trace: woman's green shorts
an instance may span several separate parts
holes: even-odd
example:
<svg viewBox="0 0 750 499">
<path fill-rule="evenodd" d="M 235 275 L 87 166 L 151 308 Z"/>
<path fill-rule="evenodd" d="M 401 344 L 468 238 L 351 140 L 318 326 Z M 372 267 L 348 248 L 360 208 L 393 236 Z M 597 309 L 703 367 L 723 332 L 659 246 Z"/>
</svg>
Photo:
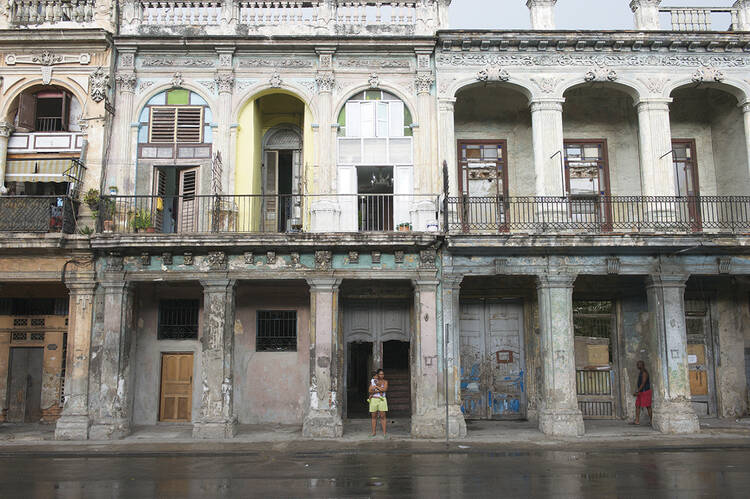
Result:
<svg viewBox="0 0 750 499">
<path fill-rule="evenodd" d="M 380 412 L 388 412 L 387 400 L 383 398 L 374 397 L 370 399 L 369 406 L 369 413 Z"/>
</svg>

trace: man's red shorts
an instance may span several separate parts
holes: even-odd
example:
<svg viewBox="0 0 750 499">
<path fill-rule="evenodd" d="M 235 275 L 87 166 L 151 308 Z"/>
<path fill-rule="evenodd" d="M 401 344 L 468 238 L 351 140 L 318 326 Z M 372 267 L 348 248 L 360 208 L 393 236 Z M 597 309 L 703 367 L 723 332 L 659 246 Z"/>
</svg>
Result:
<svg viewBox="0 0 750 499">
<path fill-rule="evenodd" d="M 642 392 L 639 392 L 636 398 L 636 407 L 651 407 L 652 403 L 652 390 L 650 389 Z"/>
</svg>

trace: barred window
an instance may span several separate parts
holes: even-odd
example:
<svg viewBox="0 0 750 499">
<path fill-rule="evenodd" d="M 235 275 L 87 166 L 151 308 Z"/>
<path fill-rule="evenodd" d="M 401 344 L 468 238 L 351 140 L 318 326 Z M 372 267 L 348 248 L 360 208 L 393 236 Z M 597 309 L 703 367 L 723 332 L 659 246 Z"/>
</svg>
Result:
<svg viewBox="0 0 750 499">
<path fill-rule="evenodd" d="M 198 333 L 199 300 L 183 299 L 177 299 L 173 300 L 160 300 L 159 305 L 158 336 L 158 340 L 168 340 L 197 339 Z"/>
<path fill-rule="evenodd" d="M 257 328 L 256 351 L 297 351 L 297 312 L 294 310 L 275 310 L 273 311 L 257 311 Z"/>
</svg>

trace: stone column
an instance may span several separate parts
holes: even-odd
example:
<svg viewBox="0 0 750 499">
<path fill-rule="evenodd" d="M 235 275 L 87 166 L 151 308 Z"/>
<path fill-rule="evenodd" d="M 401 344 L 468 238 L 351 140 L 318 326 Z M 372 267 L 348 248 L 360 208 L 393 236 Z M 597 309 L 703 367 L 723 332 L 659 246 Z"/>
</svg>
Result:
<svg viewBox="0 0 750 499">
<path fill-rule="evenodd" d="M 539 220 L 551 223 L 565 222 L 568 218 L 568 212 L 567 205 L 562 198 L 565 194 L 563 165 L 564 155 L 562 106 L 565 99 L 550 98 L 532 101 L 530 105 L 532 120 L 532 132 L 535 174 L 536 174 L 535 196 L 560 197 L 560 202 L 549 201 L 538 206 L 536 212 Z"/>
<path fill-rule="evenodd" d="M 111 275 L 100 283 L 104 290 L 104 341 L 101 349 L 100 370 L 99 400 L 98 415 L 93 415 L 90 436 L 94 440 L 105 440 L 122 438 L 130 434 L 130 429 L 132 410 L 132 373 L 130 367 L 135 355 L 134 329 L 133 324 L 133 286 L 124 280 L 124 272 L 117 275 Z"/>
<path fill-rule="evenodd" d="M 235 78 L 232 68 L 233 48 L 219 47 L 217 51 L 220 67 L 219 71 L 214 75 L 214 82 L 219 95 L 218 104 L 218 113 L 214 116 L 219 125 L 214 140 L 222 162 L 222 174 L 219 185 L 222 193 L 230 193 L 234 189 L 229 174 L 230 161 L 232 156 L 230 147 L 231 139 L 232 100 Z M 234 2 L 229 2 L 229 9 L 233 11 Z"/>
<path fill-rule="evenodd" d="M 442 335 L 437 332 L 437 290 L 439 281 L 430 279 L 414 280 L 415 298 L 415 321 L 411 347 L 413 351 L 411 375 L 413 380 L 412 384 L 414 388 L 411 433 L 413 437 L 426 438 L 445 438 L 446 423 L 445 406 L 441 404 L 439 393 L 443 378 L 439 369 L 438 342 L 442 340 Z M 457 423 L 455 413 L 453 419 Z M 460 425 L 455 431 L 460 431 Z"/>
<path fill-rule="evenodd" d="M 733 8 L 737 9 L 737 24 L 735 27 L 735 31 L 750 31 L 750 0 L 738 0 L 733 4 Z"/>
<path fill-rule="evenodd" d="M 660 30 L 659 15 L 659 6 L 662 0 L 632 0 L 630 3 L 630 8 L 634 14 L 635 28 L 637 30 Z"/>
<path fill-rule="evenodd" d="M 650 99 L 639 101 L 637 105 L 639 124 L 639 149 L 641 169 L 642 196 L 676 196 L 675 177 L 673 162 L 669 110 L 668 105 L 672 99 Z M 650 203 L 646 205 L 646 216 L 648 221 L 666 224 L 677 218 L 677 207 L 669 203 Z"/>
<path fill-rule="evenodd" d="M 7 152 L 9 136 L 13 133 L 14 129 L 12 124 L 5 122 L 0 122 L 0 195 L 7 193 L 7 189 L 5 185 L 5 178 L 7 159 Z"/>
<path fill-rule="evenodd" d="M 439 139 L 438 143 L 439 153 L 439 162 L 442 169 L 443 160 L 447 163 L 448 171 L 449 196 L 459 196 L 458 180 L 457 157 L 456 159 L 457 145 L 455 135 L 455 118 L 454 113 L 456 98 L 441 98 L 439 101 Z M 442 185 L 439 185 L 439 191 L 442 192 Z"/>
<path fill-rule="evenodd" d="M 417 126 L 413 127 L 414 153 L 413 182 L 413 193 L 425 195 L 435 194 L 442 189 L 442 185 L 437 181 L 440 177 L 441 168 L 434 157 L 434 152 L 437 148 L 437 143 L 433 144 L 435 124 L 435 101 L 432 95 L 432 89 L 435 79 L 431 69 L 431 53 L 420 50 L 416 51 L 418 73 L 415 79 L 415 87 L 417 95 Z M 409 198 L 395 199 L 393 203 L 409 205 L 410 221 L 415 231 L 426 231 L 428 223 L 435 223 L 435 214 L 437 210 L 436 199 L 431 196 L 414 196 L 409 204 Z M 409 192 L 405 189 L 400 190 L 398 186 L 394 186 L 394 192 Z M 404 220 L 394 220 L 395 224 Z M 400 214 L 396 211 L 396 217 Z"/>
<path fill-rule="evenodd" d="M 530 9 L 531 27 L 532 30 L 555 30 L 555 25 L 554 8 L 557 0 L 527 0 L 526 5 Z"/>
<path fill-rule="evenodd" d="M 310 400 L 308 410 L 303 423 L 303 436 L 317 438 L 334 438 L 343 436 L 343 426 L 341 400 L 338 388 L 340 372 L 339 337 L 339 291 L 340 279 L 326 278 L 314 278 L 307 281 L 310 287 L 311 310 L 310 339 Z"/>
<path fill-rule="evenodd" d="M 740 104 L 743 115 L 745 138 L 747 152 L 748 164 L 747 166 L 748 174 L 750 174 L 750 99 Z"/>
<path fill-rule="evenodd" d="M 113 120 L 113 129 L 120 131 L 122 135 L 116 142 L 117 147 L 114 151 L 114 157 L 111 162 L 115 165 L 130 165 L 130 149 L 133 142 L 138 142 L 131 132 L 131 123 L 138 120 L 133 115 L 133 108 L 134 94 L 137 82 L 137 76 L 133 67 L 129 68 L 117 73 L 115 77 L 117 89 L 117 112 Z M 127 168 L 121 167 L 107 173 L 107 182 L 123 190 L 122 194 L 129 194 L 131 186 L 135 186 L 135 168 Z M 120 63 L 133 66 L 135 55 L 134 51 L 120 54 Z"/>
<path fill-rule="evenodd" d="M 539 308 L 539 321 L 541 333 L 542 379 L 542 395 L 539 414 L 539 428 L 545 434 L 559 436 L 580 436 L 584 434 L 584 427 L 582 414 L 578 407 L 576 392 L 574 340 L 572 294 L 576 275 L 564 274 L 547 274 L 538 276 L 537 281 Z"/>
<path fill-rule="evenodd" d="M 697 415 L 692 407 L 687 354 L 687 341 L 684 302 L 684 292 L 688 274 L 657 274 L 647 278 L 647 293 L 650 316 L 651 344 L 656 351 L 652 358 L 656 358 L 656 365 L 652 366 L 650 371 L 654 402 L 653 411 L 653 427 L 664 433 L 692 433 L 700 431 Z"/>
<path fill-rule="evenodd" d="M 69 299 L 68 336 L 64 401 L 62 416 L 57 420 L 55 431 L 55 440 L 86 440 L 89 436 L 88 394 L 89 378 L 90 343 L 93 313 L 94 290 L 96 286 L 95 277 L 92 272 L 86 279 L 79 279 L 68 282 Z"/>
<path fill-rule="evenodd" d="M 199 420 L 193 424 L 193 438 L 209 439 L 232 438 L 236 433 L 237 419 L 233 411 L 233 361 L 234 339 L 235 291 L 236 281 L 218 278 L 201 281 L 204 291 L 203 328 L 201 340 L 202 348 L 199 355 L 202 375 L 201 383 L 202 389 Z"/>
<path fill-rule="evenodd" d="M 442 282 L 442 309 L 443 325 L 442 334 L 437 334 L 441 341 L 439 348 L 441 354 L 440 361 L 443 370 L 447 370 L 448 378 L 448 390 L 446 395 L 444 387 L 445 383 L 444 378 L 440 380 L 441 386 L 440 391 L 443 395 L 441 404 L 445 404 L 446 396 L 448 404 L 448 415 L 449 437 L 454 438 L 466 436 L 466 425 L 461 408 L 460 323 L 460 286 L 463 279 L 462 275 L 444 275 Z M 447 337 L 447 348 L 444 352 L 446 335 Z M 445 376 L 445 373 L 441 372 L 441 376 Z"/>
</svg>

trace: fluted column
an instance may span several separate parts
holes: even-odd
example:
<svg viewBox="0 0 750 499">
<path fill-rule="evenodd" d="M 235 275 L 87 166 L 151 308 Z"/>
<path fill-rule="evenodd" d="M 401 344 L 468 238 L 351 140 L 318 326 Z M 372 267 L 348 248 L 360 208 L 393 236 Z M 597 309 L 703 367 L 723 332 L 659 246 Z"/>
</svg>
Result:
<svg viewBox="0 0 750 499">
<path fill-rule="evenodd" d="M 310 287 L 311 324 L 310 337 L 310 397 L 308 410 L 303 423 L 303 433 L 304 437 L 323 438 L 335 438 L 343 435 L 342 404 L 343 399 L 338 388 L 340 374 L 339 329 L 339 291 L 340 279 L 326 278 L 307 279 Z"/>
<path fill-rule="evenodd" d="M 466 425 L 461 408 L 460 323 L 460 286 L 463 279 L 463 275 L 444 275 L 442 282 L 442 306 L 443 328 L 442 333 L 437 336 L 442 339 L 439 346 L 441 351 L 441 364 L 447 373 L 447 393 L 444 386 L 439 390 L 443 394 L 441 404 L 445 404 L 447 397 L 448 411 L 448 425 L 450 438 L 462 437 L 466 435 Z M 441 382 L 445 384 L 445 377 Z M 446 373 L 441 373 L 443 377 Z"/>
<path fill-rule="evenodd" d="M 236 433 L 237 420 L 233 410 L 233 360 L 234 338 L 235 294 L 236 281 L 227 279 L 217 278 L 201 281 L 204 293 L 203 326 L 200 357 L 202 380 L 201 378 L 202 393 L 200 402 L 199 419 L 193 426 L 193 437 L 205 439 L 232 438 Z"/>
<path fill-rule="evenodd" d="M 662 0 L 632 0 L 630 3 L 630 7 L 634 15 L 635 30 L 660 30 L 659 15 L 659 6 Z"/>
<path fill-rule="evenodd" d="M 744 102 L 740 105 L 743 115 L 744 127 L 745 139 L 747 154 L 747 159 L 748 163 L 747 167 L 748 175 L 750 175 L 750 100 Z"/>
<path fill-rule="evenodd" d="M 574 338 L 572 297 L 573 286 L 576 276 L 568 274 L 546 274 L 538 276 L 537 286 L 539 305 L 539 319 L 541 339 L 542 374 L 542 395 L 539 414 L 539 427 L 542 432 L 549 435 L 572 436 L 584 435 L 584 426 L 581 412 L 578 407 L 576 391 Z"/>
<path fill-rule="evenodd" d="M 13 133 L 14 129 L 12 124 L 5 122 L 0 122 L 0 195 L 7 193 L 7 188 L 5 185 L 5 176 L 7 160 L 7 153 L 9 136 Z"/>
<path fill-rule="evenodd" d="M 526 5 L 530 9 L 531 27 L 534 30 L 555 30 L 555 25 L 554 8 L 557 0 L 527 0 Z"/>
<path fill-rule="evenodd" d="M 118 275 L 108 276 L 108 280 L 102 280 L 101 285 L 104 290 L 104 341 L 101 349 L 99 395 L 98 414 L 92 416 L 92 424 L 89 437 L 94 440 L 118 439 L 129 435 L 131 430 L 132 403 L 131 390 L 133 382 L 131 366 L 135 353 L 135 344 L 133 336 L 133 290 L 131 284 L 124 280 L 124 272 Z"/>
<path fill-rule="evenodd" d="M 68 282 L 69 296 L 68 336 L 65 382 L 64 387 L 64 403 L 61 417 L 57 420 L 55 431 L 55 440 L 86 440 L 89 436 L 89 425 L 88 400 L 90 345 L 93 311 L 94 291 L 96 287 L 93 271 L 90 276 Z"/>
<path fill-rule="evenodd" d="M 131 164 L 130 152 L 131 144 L 137 142 L 137 129 L 130 126 L 132 122 L 137 121 L 133 114 L 133 105 L 135 89 L 137 84 L 137 75 L 132 64 L 135 56 L 134 52 L 120 53 L 120 63 L 124 60 L 128 63 L 125 69 L 118 72 L 115 77 L 116 87 L 117 112 L 113 121 L 113 128 L 120 136 L 116 144 L 116 148 L 110 162 L 114 165 L 123 167 L 117 167 L 106 173 L 108 183 L 117 187 L 124 194 L 130 194 L 130 186 L 135 186 L 135 168 L 128 168 L 123 166 Z"/>
<path fill-rule="evenodd" d="M 547 99 L 532 101 L 530 106 L 532 119 L 532 131 L 534 162 L 536 177 L 536 196 L 564 196 L 564 179 L 561 158 L 564 153 L 563 148 L 563 117 L 562 112 L 564 99 Z"/>
<path fill-rule="evenodd" d="M 687 354 L 687 336 L 684 303 L 685 284 L 689 276 L 684 274 L 660 274 L 647 277 L 647 292 L 650 320 L 651 343 L 656 349 L 656 363 L 650 371 L 653 396 L 653 427 L 664 433 L 692 433 L 700 431 L 697 415 L 692 407 Z"/>
</svg>

